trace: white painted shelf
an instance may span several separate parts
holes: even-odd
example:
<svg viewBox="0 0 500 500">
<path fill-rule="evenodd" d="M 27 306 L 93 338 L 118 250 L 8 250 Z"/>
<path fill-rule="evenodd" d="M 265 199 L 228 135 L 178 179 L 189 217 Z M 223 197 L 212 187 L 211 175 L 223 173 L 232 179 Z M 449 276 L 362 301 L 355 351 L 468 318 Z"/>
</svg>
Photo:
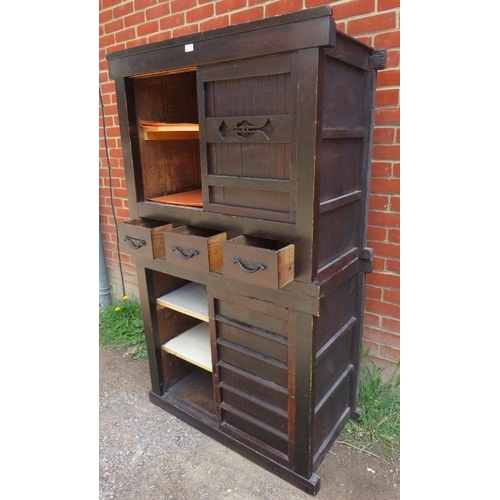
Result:
<svg viewBox="0 0 500 500">
<path fill-rule="evenodd" d="M 207 371 L 212 372 L 212 365 L 209 328 L 208 323 L 201 323 L 161 345 L 162 349 L 167 352 L 187 361 Z"/>
<path fill-rule="evenodd" d="M 203 321 L 208 322 L 208 308 L 206 288 L 204 285 L 192 282 L 172 292 L 170 292 L 156 299 L 156 303 L 163 307 L 169 308 L 187 315 L 194 317 Z"/>
</svg>

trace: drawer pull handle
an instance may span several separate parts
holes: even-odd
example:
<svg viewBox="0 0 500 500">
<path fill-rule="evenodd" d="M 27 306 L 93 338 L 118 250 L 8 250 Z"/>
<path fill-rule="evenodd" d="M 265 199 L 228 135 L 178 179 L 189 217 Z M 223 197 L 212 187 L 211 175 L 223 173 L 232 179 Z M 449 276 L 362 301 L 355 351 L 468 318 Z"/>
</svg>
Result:
<svg viewBox="0 0 500 500">
<path fill-rule="evenodd" d="M 247 273 L 253 273 L 260 270 L 265 270 L 268 268 L 263 264 L 257 264 L 250 266 L 249 265 L 244 263 L 239 259 L 235 259 L 233 262 L 234 264 L 238 264 L 241 270 L 242 270 Z"/>
<path fill-rule="evenodd" d="M 135 249 L 139 249 L 147 244 L 145 240 L 140 239 L 131 237 L 129 236 L 124 236 L 124 241 L 131 247 Z"/>
<path fill-rule="evenodd" d="M 189 259 L 197 255 L 199 255 L 199 251 L 195 249 L 183 249 L 180 247 L 178 247 L 177 246 L 172 248 L 173 253 L 174 252 L 182 258 L 185 259 Z"/>
</svg>

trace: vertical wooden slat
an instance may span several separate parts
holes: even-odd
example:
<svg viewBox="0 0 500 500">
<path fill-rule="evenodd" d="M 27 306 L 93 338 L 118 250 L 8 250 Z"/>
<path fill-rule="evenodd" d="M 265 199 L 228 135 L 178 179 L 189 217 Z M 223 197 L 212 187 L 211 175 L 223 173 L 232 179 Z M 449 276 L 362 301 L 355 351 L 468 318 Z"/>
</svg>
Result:
<svg viewBox="0 0 500 500">
<path fill-rule="evenodd" d="M 317 226 L 317 214 L 318 208 L 315 202 L 316 186 L 316 161 L 318 123 L 318 89 L 319 49 L 312 48 L 299 51 L 298 72 L 298 86 L 291 85 L 297 89 L 297 115 L 296 120 L 299 125 L 294 132 L 294 136 L 296 154 L 297 182 L 299 188 L 296 194 L 298 210 L 296 216 L 296 253 L 298 257 L 295 263 L 295 280 L 306 282 L 313 281 L 313 271 L 316 267 L 317 256 L 313 248 Z"/>
</svg>

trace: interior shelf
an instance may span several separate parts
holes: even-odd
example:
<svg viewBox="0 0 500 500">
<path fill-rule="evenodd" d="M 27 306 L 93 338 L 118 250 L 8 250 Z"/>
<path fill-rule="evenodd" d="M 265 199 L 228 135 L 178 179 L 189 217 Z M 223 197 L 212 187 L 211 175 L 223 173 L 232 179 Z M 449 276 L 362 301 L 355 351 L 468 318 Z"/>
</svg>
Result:
<svg viewBox="0 0 500 500">
<path fill-rule="evenodd" d="M 207 371 L 212 372 L 212 365 L 209 327 L 208 323 L 201 323 L 184 332 L 163 344 L 162 349 L 167 352 L 187 361 Z"/>
<path fill-rule="evenodd" d="M 150 198 L 151 201 L 162 203 L 169 204 L 192 207 L 203 208 L 202 193 L 201 189 L 196 190 L 188 191 L 154 198 Z"/>
<path fill-rule="evenodd" d="M 192 282 L 178 289 L 168 293 L 156 299 L 156 303 L 162 307 L 166 307 L 201 320 L 205 322 L 209 322 L 208 313 L 208 308 L 206 287 L 201 284 Z"/>
<path fill-rule="evenodd" d="M 144 132 L 144 140 L 178 140 L 199 139 L 199 125 L 195 123 L 172 123 L 140 120 L 140 125 Z"/>
</svg>

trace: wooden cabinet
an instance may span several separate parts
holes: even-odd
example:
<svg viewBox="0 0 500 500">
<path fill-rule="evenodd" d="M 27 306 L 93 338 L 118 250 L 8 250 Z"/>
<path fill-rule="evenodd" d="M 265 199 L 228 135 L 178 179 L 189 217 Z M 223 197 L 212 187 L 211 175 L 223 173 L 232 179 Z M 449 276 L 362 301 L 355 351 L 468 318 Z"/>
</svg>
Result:
<svg viewBox="0 0 500 500">
<path fill-rule="evenodd" d="M 366 273 L 371 271 L 372 252 L 365 246 L 376 71 L 385 66 L 385 55 L 337 31 L 328 6 L 128 49 L 108 54 L 110 76 L 115 80 L 131 220 L 121 223 L 119 235 L 136 266 L 148 347 L 151 379 L 150 401 L 313 495 L 320 489 L 316 469 L 347 421 L 358 416 L 357 398 Z"/>
</svg>

